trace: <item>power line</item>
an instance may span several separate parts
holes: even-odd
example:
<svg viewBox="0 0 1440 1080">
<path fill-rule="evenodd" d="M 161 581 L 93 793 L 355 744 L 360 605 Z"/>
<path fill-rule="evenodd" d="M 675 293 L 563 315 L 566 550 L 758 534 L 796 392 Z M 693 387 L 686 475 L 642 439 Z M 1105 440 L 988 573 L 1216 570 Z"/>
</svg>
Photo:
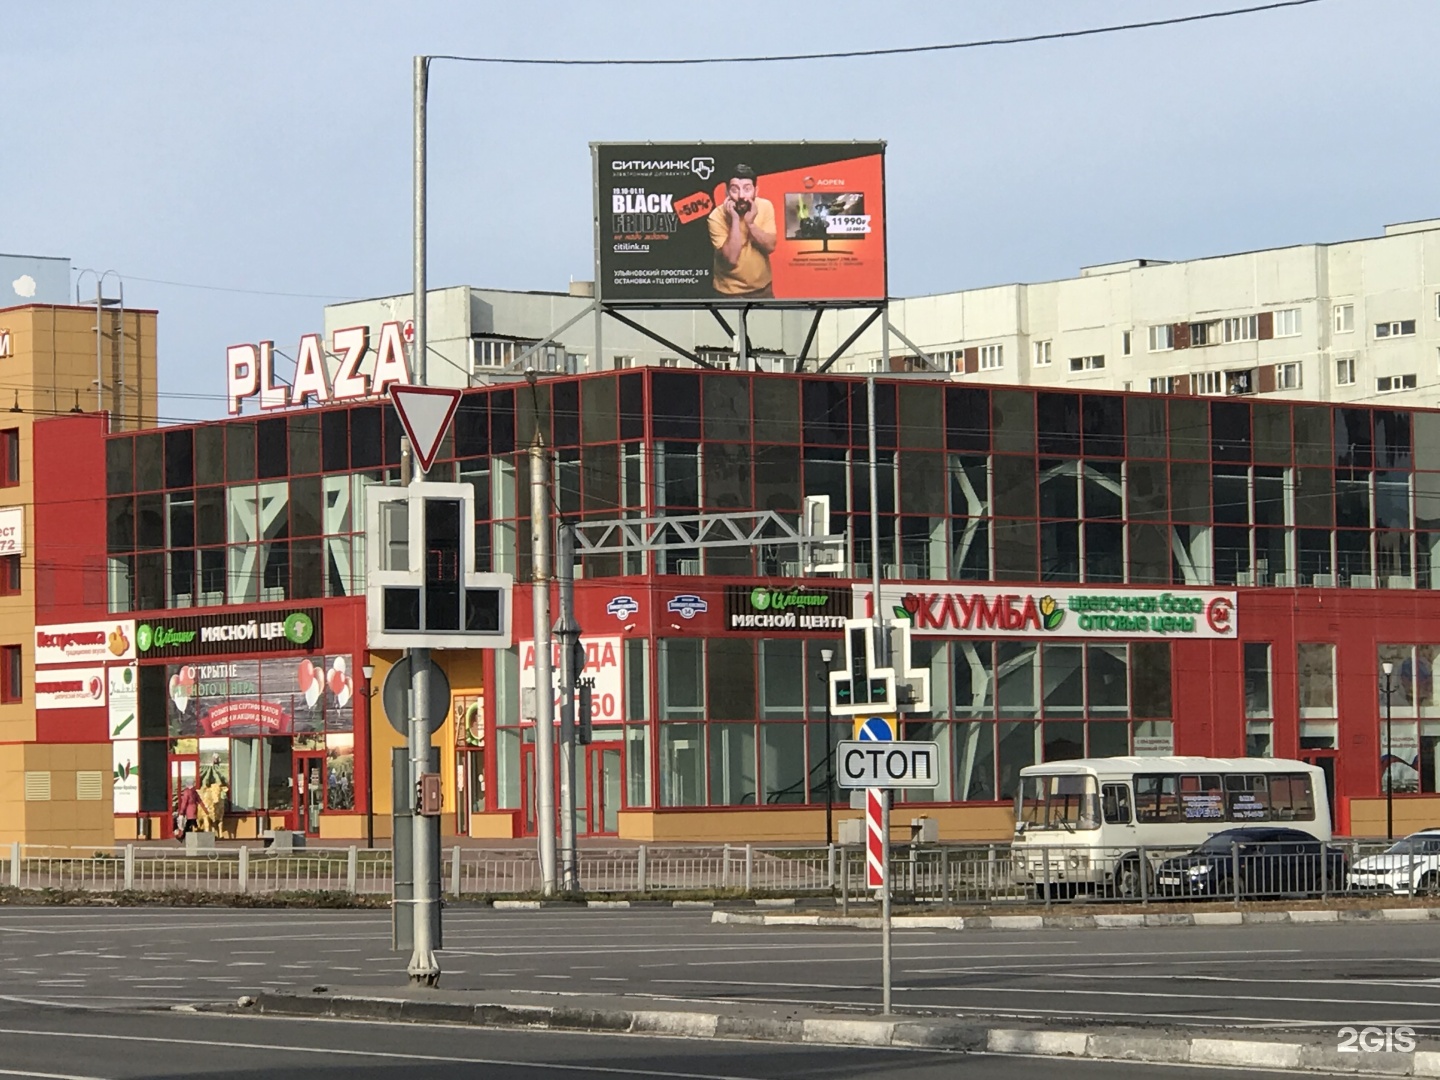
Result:
<svg viewBox="0 0 1440 1080">
<path fill-rule="evenodd" d="M 684 66 L 770 63 L 909 55 L 1063 40 L 1213 20 L 1319 3 L 1322 0 L 1277 0 L 1266 4 L 1168 18 L 1004 38 L 996 38 L 941 44 L 829 52 L 751 56 L 674 58 L 630 58 L 588 59 L 495 57 L 442 54 L 431 55 L 429 59 L 500 65 L 543 66 Z"/>
<path fill-rule="evenodd" d="M 162 279 L 156 279 L 127 274 L 124 280 L 144 282 L 166 286 L 206 291 L 263 296 L 346 301 L 355 301 L 357 297 L 334 294 L 317 294 L 253 289 L 182 282 Z"/>
</svg>

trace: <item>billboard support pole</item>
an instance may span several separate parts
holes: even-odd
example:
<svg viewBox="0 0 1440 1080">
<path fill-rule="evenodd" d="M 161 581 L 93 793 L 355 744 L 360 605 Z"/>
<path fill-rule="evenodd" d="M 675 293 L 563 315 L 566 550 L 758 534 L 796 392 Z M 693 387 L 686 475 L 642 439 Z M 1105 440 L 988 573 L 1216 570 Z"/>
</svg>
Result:
<svg viewBox="0 0 1440 1080">
<path fill-rule="evenodd" d="M 808 332 L 797 359 L 795 374 L 803 371 L 812 344 L 818 329 L 824 309 L 816 307 Z"/>
<path fill-rule="evenodd" d="M 829 370 L 839 358 L 881 315 L 883 308 L 875 308 L 830 356 L 823 364 L 817 367 L 817 373 L 822 374 Z"/>
<path fill-rule="evenodd" d="M 738 360 L 737 369 L 742 372 L 749 370 L 749 345 L 747 320 L 748 316 L 748 308 L 742 307 L 739 312 L 738 323 Z"/>
</svg>

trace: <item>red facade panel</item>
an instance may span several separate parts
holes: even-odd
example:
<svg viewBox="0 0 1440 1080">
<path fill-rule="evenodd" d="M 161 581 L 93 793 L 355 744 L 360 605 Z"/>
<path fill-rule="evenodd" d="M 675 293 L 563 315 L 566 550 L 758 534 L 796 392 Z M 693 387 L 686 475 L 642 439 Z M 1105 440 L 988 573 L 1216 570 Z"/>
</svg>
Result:
<svg viewBox="0 0 1440 1080">
<path fill-rule="evenodd" d="M 35 602 L 37 623 L 80 621 L 106 614 L 105 551 L 106 536 L 105 415 L 90 413 L 62 416 L 38 421 L 33 426 L 34 523 L 33 528 L 36 573 Z"/>
</svg>

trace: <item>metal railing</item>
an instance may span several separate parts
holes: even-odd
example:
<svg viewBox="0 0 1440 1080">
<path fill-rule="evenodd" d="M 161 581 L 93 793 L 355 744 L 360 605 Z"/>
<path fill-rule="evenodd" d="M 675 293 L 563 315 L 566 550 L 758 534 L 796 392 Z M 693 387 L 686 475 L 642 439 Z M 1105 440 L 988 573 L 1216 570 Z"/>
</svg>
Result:
<svg viewBox="0 0 1440 1080">
<path fill-rule="evenodd" d="M 1235 901 L 1289 897 L 1379 894 L 1440 896 L 1440 853 L 1386 852 L 1384 842 L 1246 843 L 1221 839 L 1199 848 L 1098 848 L 1075 844 L 916 844 L 891 846 L 892 889 L 898 898 L 924 904 L 1050 904 L 1079 898 L 1145 904 L 1173 899 Z M 332 892 L 379 896 L 393 891 L 392 852 L 354 847 L 283 851 L 241 846 L 190 854 L 129 844 L 111 852 L 78 852 L 11 845 L 0 847 L 0 886 L 33 890 L 235 893 Z M 614 849 L 584 848 L 578 855 L 582 891 L 591 897 L 681 894 L 840 897 L 843 903 L 868 899 L 862 847 L 727 845 L 711 847 L 641 845 Z M 537 896 L 541 880 L 534 850 L 486 850 L 451 846 L 441 852 L 441 889 L 451 897 Z"/>
</svg>

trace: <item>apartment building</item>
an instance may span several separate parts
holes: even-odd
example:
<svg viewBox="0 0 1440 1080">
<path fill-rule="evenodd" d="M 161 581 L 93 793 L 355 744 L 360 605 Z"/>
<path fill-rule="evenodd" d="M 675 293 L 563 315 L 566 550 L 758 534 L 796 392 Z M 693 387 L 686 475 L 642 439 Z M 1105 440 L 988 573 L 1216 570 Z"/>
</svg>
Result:
<svg viewBox="0 0 1440 1080">
<path fill-rule="evenodd" d="M 1383 402 L 1396 393 L 1408 404 L 1440 404 L 1440 218 L 1387 226 L 1381 236 L 1336 243 L 1318 243 L 1175 262 L 1142 259 L 1085 267 L 1076 278 L 1031 284 L 1014 284 L 895 300 L 890 320 L 940 368 L 963 380 L 1003 384 L 1220 396 L 1259 395 L 1338 403 Z M 879 333 L 872 330 L 860 338 L 838 367 L 851 371 L 870 370 L 880 361 Z M 863 316 L 849 311 L 827 326 L 821 345 L 843 341 Z M 890 366 L 917 368 L 925 363 L 892 346 Z"/>
</svg>

